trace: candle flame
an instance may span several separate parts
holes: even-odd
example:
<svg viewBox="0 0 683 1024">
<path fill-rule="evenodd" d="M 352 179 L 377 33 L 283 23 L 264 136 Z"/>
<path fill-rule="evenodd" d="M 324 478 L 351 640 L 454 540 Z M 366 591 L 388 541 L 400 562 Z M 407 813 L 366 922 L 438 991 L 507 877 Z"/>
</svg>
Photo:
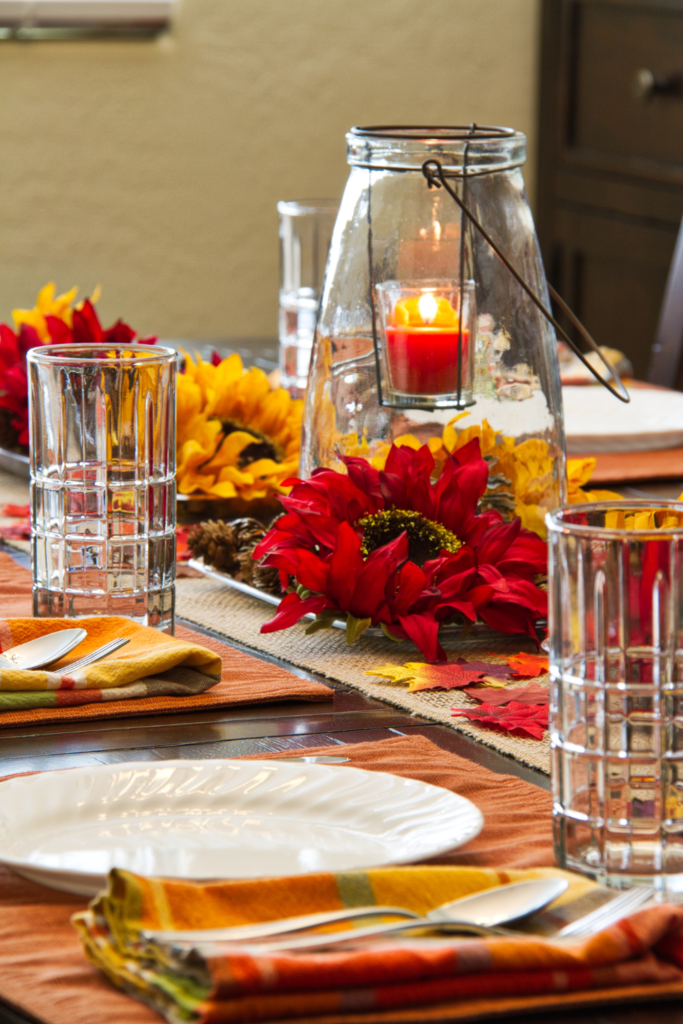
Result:
<svg viewBox="0 0 683 1024">
<path fill-rule="evenodd" d="M 428 324 L 432 323 L 435 319 L 438 311 L 438 304 L 432 293 L 426 293 L 419 298 L 418 305 L 419 313 L 422 319 L 423 323 Z"/>
</svg>

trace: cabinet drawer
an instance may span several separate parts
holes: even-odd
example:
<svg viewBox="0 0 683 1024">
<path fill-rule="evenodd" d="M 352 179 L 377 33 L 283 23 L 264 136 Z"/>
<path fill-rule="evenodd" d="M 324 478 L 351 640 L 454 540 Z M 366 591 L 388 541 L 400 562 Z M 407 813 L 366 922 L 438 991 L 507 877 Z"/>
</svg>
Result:
<svg viewBox="0 0 683 1024">
<path fill-rule="evenodd" d="M 658 79 L 669 79 L 673 76 L 683 76 L 683 5 L 660 7 L 654 2 L 644 10 L 625 3 L 589 1 L 575 6 L 574 65 L 570 145 L 609 157 L 624 157 L 626 162 L 647 160 L 683 167 L 683 94 L 655 94 L 646 99 L 637 99 L 632 85 L 637 71 L 647 69 Z"/>
</svg>

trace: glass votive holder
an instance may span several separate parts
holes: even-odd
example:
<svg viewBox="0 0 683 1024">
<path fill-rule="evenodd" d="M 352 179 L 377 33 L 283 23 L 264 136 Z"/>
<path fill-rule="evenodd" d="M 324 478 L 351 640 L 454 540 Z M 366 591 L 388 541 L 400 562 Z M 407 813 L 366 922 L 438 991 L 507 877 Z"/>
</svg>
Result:
<svg viewBox="0 0 683 1024">
<path fill-rule="evenodd" d="M 474 281 L 463 281 L 462 295 L 458 281 L 425 280 L 421 281 L 387 281 L 376 286 L 380 319 L 379 358 L 384 404 L 393 405 L 463 408 L 473 404 L 474 348 L 476 333 Z"/>
<path fill-rule="evenodd" d="M 558 864 L 620 889 L 646 884 L 666 899 L 683 899 L 683 609 L 681 598 L 683 579 L 683 503 L 614 501 L 571 506 L 548 514 L 549 564 L 550 732 L 551 737 L 554 838 Z"/>
<path fill-rule="evenodd" d="M 175 537 L 175 389 L 176 353 L 157 346 L 131 344 L 126 346 L 65 344 L 36 347 L 28 353 L 29 384 L 32 557 L 34 615 L 43 617 L 126 616 L 141 624 L 172 632 L 174 625 Z"/>
</svg>

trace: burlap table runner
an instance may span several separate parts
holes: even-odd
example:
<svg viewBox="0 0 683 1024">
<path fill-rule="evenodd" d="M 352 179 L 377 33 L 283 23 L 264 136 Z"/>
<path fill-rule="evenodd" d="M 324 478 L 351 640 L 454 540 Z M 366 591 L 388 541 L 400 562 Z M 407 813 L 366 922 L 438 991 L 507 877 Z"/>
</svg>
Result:
<svg viewBox="0 0 683 1024">
<path fill-rule="evenodd" d="M 48 1024 L 153 1024 L 161 1019 L 152 1011 L 115 989 L 86 961 L 69 920 L 71 914 L 85 905 L 84 898 L 50 890 L 21 878 L 8 869 L 0 868 L 0 999 Z M 553 862 L 551 835 L 550 794 L 513 776 L 498 775 L 433 745 L 423 737 L 415 736 L 339 747 L 355 767 L 388 772 L 452 789 L 472 800 L 483 812 L 485 823 L 482 833 L 462 850 L 433 859 L 433 863 L 466 864 L 512 869 L 551 866 Z M 316 1018 L 316 1024 L 376 1024 L 412 1021 L 471 1021 L 498 1018 L 524 1012 L 683 998 L 683 984 L 677 983 L 545 996 L 467 1000 L 456 1003 L 382 1013 L 365 1012 Z M 306 753 L 326 753 L 330 748 L 320 747 Z M 311 1024 L 299 1018 L 291 1024 Z"/>
<path fill-rule="evenodd" d="M 335 691 L 321 683 L 301 678 L 283 669 L 181 626 L 176 626 L 176 636 L 193 641 L 218 653 L 223 661 L 222 680 L 203 694 L 179 697 L 152 697 L 57 708 L 44 708 L 0 713 L 0 728 L 36 723 L 44 724 L 67 721 L 84 721 L 152 714 L 165 714 L 196 710 L 216 710 L 235 706 L 296 700 L 313 701 L 331 701 Z M 31 575 L 27 569 L 17 565 L 7 553 L 0 552 L 0 617 L 32 616 Z"/>
<path fill-rule="evenodd" d="M 419 651 L 410 643 L 395 644 L 386 639 L 363 636 L 355 644 L 347 646 L 344 631 L 333 629 L 321 631 L 311 636 L 304 635 L 305 623 L 277 633 L 260 634 L 261 625 L 273 617 L 273 607 L 213 580 L 199 578 L 177 580 L 177 614 L 182 618 L 206 627 L 256 650 L 276 656 L 294 665 L 355 688 L 370 697 L 382 700 L 409 712 L 462 731 L 476 740 L 546 773 L 550 774 L 550 754 L 548 734 L 541 741 L 489 730 L 463 719 L 453 719 L 451 712 L 452 707 L 473 707 L 472 702 L 457 690 L 409 693 L 406 686 L 366 675 L 367 670 L 386 663 L 400 664 L 411 661 L 425 661 Z M 536 650 L 531 641 L 496 636 L 492 639 L 463 639 L 445 636 L 442 640 L 445 651 L 454 656 L 474 657 L 486 654 L 500 655 Z"/>
</svg>

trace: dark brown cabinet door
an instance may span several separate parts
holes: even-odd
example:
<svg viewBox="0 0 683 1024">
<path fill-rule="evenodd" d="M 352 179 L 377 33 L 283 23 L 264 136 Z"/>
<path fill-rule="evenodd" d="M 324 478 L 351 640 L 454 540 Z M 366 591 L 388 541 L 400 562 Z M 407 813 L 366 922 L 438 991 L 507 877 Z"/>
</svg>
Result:
<svg viewBox="0 0 683 1024">
<path fill-rule="evenodd" d="M 632 361 L 637 377 L 645 378 L 670 264 L 683 211 L 683 0 L 544 0 L 539 147 L 539 234 L 551 281 L 568 300 L 598 342 L 624 351 Z"/>
</svg>

